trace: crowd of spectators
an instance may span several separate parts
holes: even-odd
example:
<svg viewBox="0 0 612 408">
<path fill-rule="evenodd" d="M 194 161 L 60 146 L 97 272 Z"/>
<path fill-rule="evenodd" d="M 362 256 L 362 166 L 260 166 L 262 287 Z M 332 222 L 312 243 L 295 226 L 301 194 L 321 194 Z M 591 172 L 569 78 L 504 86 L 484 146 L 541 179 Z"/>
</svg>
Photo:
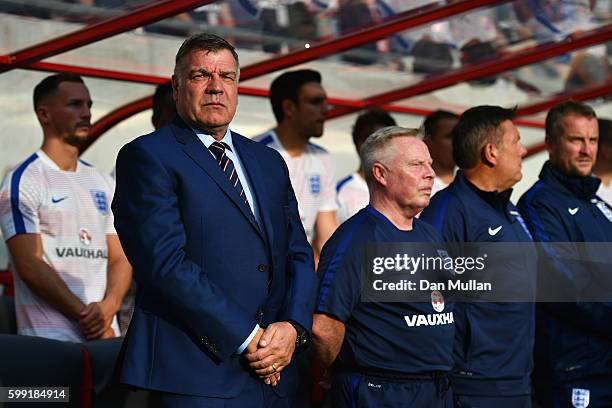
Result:
<svg viewBox="0 0 612 408">
<path fill-rule="evenodd" d="M 517 0 L 488 8 L 475 10 L 452 17 L 446 20 L 394 34 L 390 37 L 357 47 L 341 54 L 340 60 L 359 66 L 383 66 L 388 69 L 409 71 L 424 75 L 439 74 L 460 66 L 498 57 L 520 47 L 564 39 L 609 23 L 612 14 L 610 1 L 604 0 L 591 1 L 543 0 Z M 410 11 L 416 14 L 432 8 L 446 5 L 457 1 L 424 0 L 405 2 L 393 0 L 228 0 L 203 6 L 168 19 L 145 27 L 145 31 L 180 36 L 184 36 L 204 30 L 219 32 L 241 48 L 259 49 L 268 53 L 280 53 L 299 49 L 322 40 L 333 38 L 367 28 L 403 12 Z M 59 0 L 47 7 L 0 2 L 0 11 L 16 13 L 32 16 L 90 23 L 140 7 L 148 2 L 140 0 Z M 541 73 L 553 78 L 560 78 L 564 85 L 559 90 L 572 90 L 584 86 L 602 83 L 610 78 L 607 47 L 603 45 L 573 52 L 545 63 Z M 529 92 L 543 92 L 533 80 L 525 80 L 511 73 L 504 76 Z M 478 79 L 477 84 L 486 85 L 494 84 L 498 77 Z"/>
</svg>

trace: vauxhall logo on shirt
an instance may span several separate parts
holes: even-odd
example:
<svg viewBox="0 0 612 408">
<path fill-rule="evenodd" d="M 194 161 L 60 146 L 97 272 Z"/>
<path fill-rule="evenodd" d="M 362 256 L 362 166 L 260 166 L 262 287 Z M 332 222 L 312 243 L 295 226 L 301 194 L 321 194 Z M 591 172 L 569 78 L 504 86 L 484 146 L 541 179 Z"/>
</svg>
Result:
<svg viewBox="0 0 612 408">
<path fill-rule="evenodd" d="M 80 247 L 64 247 L 60 248 L 56 248 L 56 253 L 59 258 L 74 258 L 97 259 L 106 259 L 108 256 L 107 251 L 102 249 L 91 249 Z M 91 245 L 92 241 L 92 236 L 86 228 L 79 228 L 79 239 L 82 244 L 86 246 Z"/>
<path fill-rule="evenodd" d="M 75 258 L 98 259 L 104 259 L 108 258 L 107 251 L 100 249 L 93 249 L 73 247 L 64 247 L 60 248 L 56 248 L 56 253 L 59 258 Z"/>
<path fill-rule="evenodd" d="M 431 301 L 433 309 L 439 313 L 435 314 L 417 314 L 409 316 L 404 316 L 404 318 L 408 327 L 431 326 L 445 325 L 454 323 L 454 316 L 452 312 L 442 313 L 445 306 L 444 299 L 442 293 L 436 290 L 431 293 Z"/>
</svg>

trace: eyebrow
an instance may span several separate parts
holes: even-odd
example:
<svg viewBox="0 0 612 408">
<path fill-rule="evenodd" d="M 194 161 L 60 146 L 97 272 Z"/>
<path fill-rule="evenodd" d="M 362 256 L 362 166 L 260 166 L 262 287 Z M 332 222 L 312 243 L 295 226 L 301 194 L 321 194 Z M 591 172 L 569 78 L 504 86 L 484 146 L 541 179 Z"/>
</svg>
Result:
<svg viewBox="0 0 612 408">
<path fill-rule="evenodd" d="M 72 98 L 68 99 L 67 103 L 82 102 L 84 102 L 90 105 L 92 105 L 92 101 L 91 99 L 77 98 Z"/>
<path fill-rule="evenodd" d="M 214 72 L 212 72 L 204 68 L 200 68 L 198 69 L 193 69 L 189 71 L 190 74 L 199 73 L 204 73 L 210 75 Z M 220 75 L 237 75 L 237 72 L 233 70 L 228 71 L 224 70 L 220 71 L 219 72 Z"/>
<path fill-rule="evenodd" d="M 432 159 L 428 160 L 420 159 L 413 159 L 406 162 L 409 164 L 421 164 L 430 163 L 434 161 Z"/>
<path fill-rule="evenodd" d="M 599 135 L 594 135 L 590 136 L 584 135 L 566 134 L 565 137 L 571 139 L 585 139 L 599 138 Z"/>
</svg>

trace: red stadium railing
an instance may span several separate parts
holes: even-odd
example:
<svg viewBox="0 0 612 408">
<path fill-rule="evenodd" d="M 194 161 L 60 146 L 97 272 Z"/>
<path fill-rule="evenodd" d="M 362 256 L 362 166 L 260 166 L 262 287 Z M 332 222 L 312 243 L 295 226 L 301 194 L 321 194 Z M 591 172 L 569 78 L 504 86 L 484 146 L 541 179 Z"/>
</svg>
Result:
<svg viewBox="0 0 612 408">
<path fill-rule="evenodd" d="M 175 15 L 201 5 L 212 3 L 217 0 L 163 0 L 136 9 L 119 16 L 107 19 L 95 24 L 89 25 L 78 30 L 40 43 L 7 55 L 0 56 L 0 73 L 24 66 L 28 64 L 84 46 L 110 37 Z"/>
</svg>

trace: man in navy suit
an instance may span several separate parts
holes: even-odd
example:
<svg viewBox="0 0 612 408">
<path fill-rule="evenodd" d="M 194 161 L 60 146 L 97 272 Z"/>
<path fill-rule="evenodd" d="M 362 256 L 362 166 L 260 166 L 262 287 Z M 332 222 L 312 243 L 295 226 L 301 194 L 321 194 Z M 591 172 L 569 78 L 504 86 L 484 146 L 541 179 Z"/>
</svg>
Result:
<svg viewBox="0 0 612 408">
<path fill-rule="evenodd" d="M 239 407 L 289 406 L 288 397 L 296 387 L 294 368 L 290 363 L 293 353 L 307 345 L 312 323 L 316 280 L 311 251 L 298 215 L 297 204 L 284 161 L 277 152 L 231 131 L 228 127 L 236 111 L 239 70 L 238 57 L 233 47 L 222 38 L 209 34 L 197 34 L 187 39 L 178 51 L 172 83 L 178 114 L 172 123 L 123 147 L 117 159 L 117 187 L 113 204 L 117 230 L 138 284 L 135 311 L 122 351 L 120 379 L 123 383 L 151 390 L 154 405 L 165 407 Z"/>
</svg>

